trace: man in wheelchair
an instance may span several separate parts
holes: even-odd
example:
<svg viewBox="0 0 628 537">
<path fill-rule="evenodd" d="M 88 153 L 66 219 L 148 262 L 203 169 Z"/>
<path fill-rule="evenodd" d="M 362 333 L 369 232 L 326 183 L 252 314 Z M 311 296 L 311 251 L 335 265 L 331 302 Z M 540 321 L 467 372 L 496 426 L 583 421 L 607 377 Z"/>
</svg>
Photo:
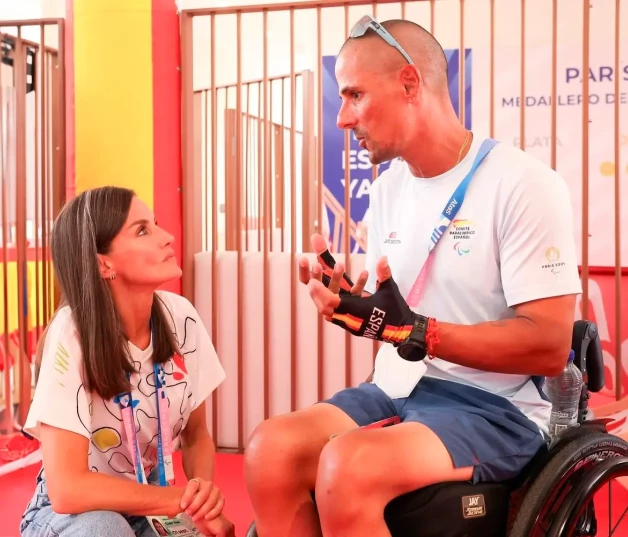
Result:
<svg viewBox="0 0 628 537">
<path fill-rule="evenodd" d="M 320 314 L 352 334 L 382 341 L 372 379 L 306 409 L 269 419 L 257 427 L 245 450 L 245 472 L 259 537 L 391 537 L 384 513 L 391 501 L 407 493 L 439 483 L 497 483 L 515 479 L 547 443 L 551 404 L 541 390 L 542 378 L 561 373 L 570 353 L 576 298 L 581 291 L 572 224 L 573 215 L 567 185 L 556 172 L 519 149 L 484 138 L 461 125 L 449 96 L 446 56 L 438 42 L 426 30 L 405 20 L 380 24 L 366 16 L 353 29 L 337 58 L 336 73 L 342 102 L 337 121 L 339 128 L 352 130 L 374 165 L 400 158 L 373 183 L 370 192 L 371 223 L 368 232 L 367 269 L 353 285 L 341 264 L 334 261 L 319 235 L 312 240 L 320 261 L 310 269 L 308 260 L 300 260 L 300 280 L 307 285 Z"/>
</svg>

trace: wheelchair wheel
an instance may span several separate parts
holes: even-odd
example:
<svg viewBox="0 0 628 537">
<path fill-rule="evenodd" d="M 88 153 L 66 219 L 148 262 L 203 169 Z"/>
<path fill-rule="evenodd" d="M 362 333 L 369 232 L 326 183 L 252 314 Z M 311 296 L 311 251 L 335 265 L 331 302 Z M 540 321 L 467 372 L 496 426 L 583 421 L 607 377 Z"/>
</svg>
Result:
<svg viewBox="0 0 628 537">
<path fill-rule="evenodd" d="M 583 475 L 577 484 L 569 491 L 557 513 L 546 537 L 560 537 L 564 535 L 583 535 L 583 531 L 589 531 L 584 535 L 596 535 L 597 526 L 589 517 L 593 504 L 594 497 L 601 487 L 618 477 L 628 476 L 628 457 L 619 458 L 613 457 L 598 463 Z M 609 536 L 613 534 L 628 511 L 628 506 L 620 519 L 615 528 L 611 527 L 613 521 L 609 521 Z"/>
<path fill-rule="evenodd" d="M 255 527 L 255 523 L 253 522 L 248 529 L 245 537 L 258 537 L 257 532 Z"/>
<path fill-rule="evenodd" d="M 584 473 L 599 460 L 617 457 L 628 457 L 628 443 L 617 437 L 601 431 L 583 431 L 555 452 L 547 464 L 536 477 L 527 491 L 509 533 L 509 537 L 547 537 L 549 529 L 564 503 L 566 495 L 578 484 Z M 584 505 L 587 511 L 582 513 L 590 520 L 583 520 L 584 526 L 591 527 L 591 531 L 583 527 L 584 532 L 578 535 L 594 535 L 595 518 L 592 502 L 590 506 Z"/>
</svg>

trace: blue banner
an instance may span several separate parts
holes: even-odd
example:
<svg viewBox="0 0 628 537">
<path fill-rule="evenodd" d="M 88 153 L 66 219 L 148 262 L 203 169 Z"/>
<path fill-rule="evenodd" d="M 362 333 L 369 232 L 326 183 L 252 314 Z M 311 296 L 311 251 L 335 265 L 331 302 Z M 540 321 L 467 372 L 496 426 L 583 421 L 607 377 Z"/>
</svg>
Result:
<svg viewBox="0 0 628 537">
<path fill-rule="evenodd" d="M 344 130 L 338 128 L 336 124 L 340 106 L 339 90 L 335 75 L 335 56 L 323 56 L 323 174 L 324 204 L 324 227 L 327 228 L 331 251 L 336 252 L 344 252 L 345 156 Z M 368 158 L 368 151 L 359 147 L 359 143 L 351 132 L 349 152 L 350 186 L 350 251 L 356 253 L 364 252 L 365 242 L 362 232 L 363 223 L 369 204 L 369 192 L 373 173 L 372 166 Z M 450 94 L 454 108 L 458 114 L 459 106 L 459 49 L 445 50 L 448 63 L 448 77 Z M 465 123 L 467 128 L 471 129 L 471 49 L 465 49 Z M 389 168 L 390 162 L 379 164 L 379 174 Z"/>
</svg>

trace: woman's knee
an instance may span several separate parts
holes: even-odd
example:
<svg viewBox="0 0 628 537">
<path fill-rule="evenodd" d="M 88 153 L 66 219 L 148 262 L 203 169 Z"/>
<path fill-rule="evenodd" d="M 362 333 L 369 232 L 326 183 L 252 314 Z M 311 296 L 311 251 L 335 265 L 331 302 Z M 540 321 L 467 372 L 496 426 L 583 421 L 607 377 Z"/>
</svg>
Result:
<svg viewBox="0 0 628 537">
<path fill-rule="evenodd" d="M 24 529 L 22 535 L 27 537 L 30 535 L 64 537 L 135 537 L 135 533 L 125 518 L 119 513 L 108 511 L 92 511 L 74 515 L 60 515 L 53 512 L 51 508 L 48 514 L 44 508 L 28 524 Z M 48 533 L 42 533 L 42 528 L 48 528 Z"/>
<path fill-rule="evenodd" d="M 118 513 L 110 511 L 90 511 L 76 516 L 76 524 L 86 528 L 85 537 L 92 537 L 95 533 L 103 537 L 112 537 L 117 536 L 121 537 L 134 536 L 134 532 L 125 517 Z M 68 534 L 68 537 L 74 537 L 74 534 Z M 77 535 L 83 536 L 83 533 L 81 533 Z"/>
</svg>

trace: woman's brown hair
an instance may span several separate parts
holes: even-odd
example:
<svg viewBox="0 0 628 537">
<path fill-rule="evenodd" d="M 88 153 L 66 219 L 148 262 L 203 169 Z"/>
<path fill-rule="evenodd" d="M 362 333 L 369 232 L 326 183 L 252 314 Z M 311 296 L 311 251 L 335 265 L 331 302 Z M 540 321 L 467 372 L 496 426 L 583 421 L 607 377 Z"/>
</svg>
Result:
<svg viewBox="0 0 628 537">
<path fill-rule="evenodd" d="M 50 242 L 55 278 L 61 289 L 60 307 L 69 306 L 79 335 L 84 367 L 83 383 L 86 391 L 100 395 L 103 399 L 108 400 L 130 389 L 127 374 L 134 371 L 127 340 L 108 285 L 101 276 L 97 254 L 107 254 L 113 239 L 117 236 L 127 219 L 135 193 L 131 190 L 118 187 L 102 187 L 83 192 L 65 205 L 53 225 Z M 165 306 L 155 293 L 152 306 L 151 317 L 153 325 L 153 363 L 163 363 L 180 351 L 166 317 Z M 47 328 L 39 341 L 36 356 L 36 376 L 38 378 Z"/>
</svg>

